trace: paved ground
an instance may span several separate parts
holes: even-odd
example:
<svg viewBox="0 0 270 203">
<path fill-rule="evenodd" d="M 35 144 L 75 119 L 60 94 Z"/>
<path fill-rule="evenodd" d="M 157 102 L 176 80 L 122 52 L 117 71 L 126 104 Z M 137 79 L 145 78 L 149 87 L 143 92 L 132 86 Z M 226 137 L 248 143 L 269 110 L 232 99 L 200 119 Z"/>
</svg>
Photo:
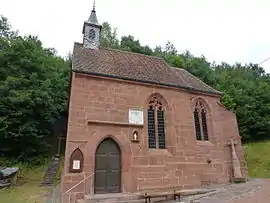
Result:
<svg viewBox="0 0 270 203">
<path fill-rule="evenodd" d="M 231 203 L 270 203 L 270 180 L 265 180 L 263 185 L 259 191 L 255 194 L 243 197 L 243 198 L 236 200 L 235 200 Z"/>
<path fill-rule="evenodd" d="M 60 197 L 60 189 L 58 185 L 57 187 L 53 187 L 48 195 L 47 199 L 46 199 L 45 203 L 59 203 L 61 202 Z"/>
<path fill-rule="evenodd" d="M 234 184 L 225 186 L 221 186 L 216 189 L 216 191 L 208 194 L 194 196 L 182 199 L 185 203 L 191 201 L 189 200 L 194 200 L 194 203 L 196 202 L 201 203 L 270 203 L 270 180 L 255 179 L 243 184 Z"/>
<path fill-rule="evenodd" d="M 254 179 L 247 182 L 248 183 L 241 184 L 221 185 L 217 187 L 214 187 L 215 191 L 207 194 L 197 195 L 189 197 L 183 198 L 180 202 L 188 203 L 192 200 L 194 200 L 194 203 L 270 203 L 270 179 Z M 59 196 L 60 192 L 58 186 L 52 190 L 52 191 L 47 200 L 46 203 L 60 203 Z"/>
</svg>

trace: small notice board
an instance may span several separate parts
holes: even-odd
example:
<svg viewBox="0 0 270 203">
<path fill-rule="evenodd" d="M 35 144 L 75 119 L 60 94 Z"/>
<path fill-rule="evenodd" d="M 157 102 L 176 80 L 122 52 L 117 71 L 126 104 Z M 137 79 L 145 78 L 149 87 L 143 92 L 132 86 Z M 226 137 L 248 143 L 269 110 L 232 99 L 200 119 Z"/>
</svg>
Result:
<svg viewBox="0 0 270 203">
<path fill-rule="evenodd" d="M 141 109 L 129 109 L 129 123 L 134 124 L 142 125 L 144 123 L 143 114 L 143 110 Z"/>
</svg>

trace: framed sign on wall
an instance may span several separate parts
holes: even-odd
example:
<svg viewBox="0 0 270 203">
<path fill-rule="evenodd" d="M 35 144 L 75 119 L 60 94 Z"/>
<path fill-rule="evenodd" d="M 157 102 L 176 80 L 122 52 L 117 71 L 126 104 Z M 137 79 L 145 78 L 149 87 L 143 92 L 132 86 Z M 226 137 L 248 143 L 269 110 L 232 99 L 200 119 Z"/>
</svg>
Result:
<svg viewBox="0 0 270 203">
<path fill-rule="evenodd" d="M 144 122 L 143 114 L 143 110 L 141 109 L 129 109 L 129 123 L 134 124 L 142 125 Z"/>
</svg>

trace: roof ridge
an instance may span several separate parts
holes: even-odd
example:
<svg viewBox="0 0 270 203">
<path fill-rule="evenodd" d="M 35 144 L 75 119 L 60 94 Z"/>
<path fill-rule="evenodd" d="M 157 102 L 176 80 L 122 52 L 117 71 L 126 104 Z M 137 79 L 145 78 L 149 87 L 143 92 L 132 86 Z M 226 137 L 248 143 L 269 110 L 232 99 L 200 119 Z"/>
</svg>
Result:
<svg viewBox="0 0 270 203">
<path fill-rule="evenodd" d="M 156 56 L 148 55 L 140 53 L 133 52 L 124 50 L 111 48 L 105 47 L 101 47 L 100 51 L 101 50 L 104 50 L 113 51 L 125 53 L 134 55 L 138 55 L 142 56 L 149 57 L 161 60 L 169 66 L 170 68 L 169 64 L 167 64 L 167 63 L 163 58 Z M 81 46 L 84 44 L 77 42 L 74 43 L 77 44 Z"/>
<path fill-rule="evenodd" d="M 138 55 L 148 57 L 159 59 L 165 62 L 166 64 L 166 62 L 163 58 L 156 56 L 148 55 L 140 53 L 133 52 L 119 49 L 107 48 L 105 47 L 101 49 L 105 50 L 103 49 L 107 50 L 111 51 L 109 50 L 120 52 L 134 55 Z"/>
</svg>

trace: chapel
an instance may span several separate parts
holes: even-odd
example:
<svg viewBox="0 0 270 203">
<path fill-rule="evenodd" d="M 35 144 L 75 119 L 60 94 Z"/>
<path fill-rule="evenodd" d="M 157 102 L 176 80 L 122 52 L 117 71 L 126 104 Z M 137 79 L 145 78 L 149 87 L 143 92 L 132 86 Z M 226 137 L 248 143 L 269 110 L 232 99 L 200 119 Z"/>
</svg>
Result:
<svg viewBox="0 0 270 203">
<path fill-rule="evenodd" d="M 139 194 L 154 190 L 159 191 L 166 191 L 172 188 L 181 189 L 200 188 L 205 185 L 227 183 L 232 182 L 236 177 L 247 178 L 247 172 L 242 145 L 235 114 L 224 107 L 220 101 L 222 93 L 214 89 L 184 69 L 171 67 L 161 58 L 107 48 L 100 46 L 100 36 L 102 28 L 97 19 L 95 5 L 88 20 L 84 22 L 82 31 L 83 37 L 82 43 L 74 43 L 71 76 L 68 125 L 64 166 L 61 181 L 61 194 L 64 202 L 74 202 L 80 199 L 89 198 L 99 195 L 122 194 Z"/>
</svg>

